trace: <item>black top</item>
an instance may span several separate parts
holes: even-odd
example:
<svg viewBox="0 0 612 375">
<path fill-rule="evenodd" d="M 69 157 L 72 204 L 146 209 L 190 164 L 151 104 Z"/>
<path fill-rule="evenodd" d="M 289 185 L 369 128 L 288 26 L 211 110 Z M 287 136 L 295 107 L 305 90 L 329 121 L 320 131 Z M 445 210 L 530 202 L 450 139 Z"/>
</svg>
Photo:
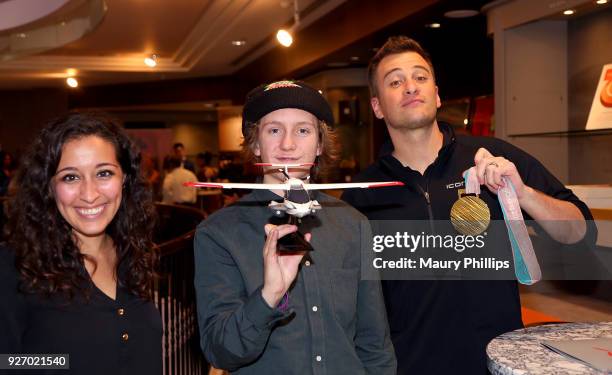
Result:
<svg viewBox="0 0 612 375">
<path fill-rule="evenodd" d="M 516 281 L 409 281 L 390 280 L 382 281 L 392 338 L 398 361 L 398 374 L 442 374 L 447 373 L 486 374 L 486 345 L 496 335 L 522 327 L 519 295 Z M 385 155 L 358 176 L 356 181 L 379 181 L 400 180 L 406 186 L 377 189 L 353 189 L 345 191 L 343 198 L 361 211 L 372 220 L 449 220 L 451 207 L 458 197 L 457 189 L 464 188 L 462 173 L 474 164 L 474 155 L 481 146 L 496 156 L 503 156 L 515 164 L 525 184 L 555 198 L 571 202 L 576 205 L 587 219 L 593 219 L 587 207 L 537 160 L 523 151 L 499 139 L 456 135 L 449 126 L 440 124 L 444 137 L 444 142 L 436 160 L 422 174 L 403 165 L 391 155 Z M 489 206 L 492 220 L 504 220 L 496 195 L 484 188 L 480 196 Z M 596 239 L 596 230 L 589 224 L 588 240 Z M 523 211 L 526 220 L 531 218 Z"/>
<path fill-rule="evenodd" d="M 0 245 L 0 329 L 0 353 L 69 354 L 70 371 L 62 370 L 38 372 L 48 374 L 161 374 L 161 344 L 162 326 L 160 316 L 152 302 L 143 300 L 129 293 L 122 286 L 117 288 L 116 301 L 110 298 L 92 284 L 91 295 L 88 302 L 83 295 L 78 295 L 71 301 L 55 296 L 46 298 L 39 294 L 25 294 L 18 290 L 19 277 L 15 266 L 13 252 Z M 28 372 L 19 370 L 19 375 Z"/>
</svg>

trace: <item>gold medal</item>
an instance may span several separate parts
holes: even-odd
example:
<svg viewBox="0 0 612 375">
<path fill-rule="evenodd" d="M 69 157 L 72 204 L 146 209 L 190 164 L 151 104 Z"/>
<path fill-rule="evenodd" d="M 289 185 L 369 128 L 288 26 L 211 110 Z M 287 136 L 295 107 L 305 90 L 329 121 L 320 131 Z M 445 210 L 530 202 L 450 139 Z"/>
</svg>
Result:
<svg viewBox="0 0 612 375">
<path fill-rule="evenodd" d="M 483 233 L 488 227 L 490 223 L 490 212 L 486 203 L 476 195 L 472 194 L 465 194 L 463 189 L 458 190 L 459 199 L 452 205 L 450 216 L 453 227 L 461 234 L 474 236 Z"/>
</svg>

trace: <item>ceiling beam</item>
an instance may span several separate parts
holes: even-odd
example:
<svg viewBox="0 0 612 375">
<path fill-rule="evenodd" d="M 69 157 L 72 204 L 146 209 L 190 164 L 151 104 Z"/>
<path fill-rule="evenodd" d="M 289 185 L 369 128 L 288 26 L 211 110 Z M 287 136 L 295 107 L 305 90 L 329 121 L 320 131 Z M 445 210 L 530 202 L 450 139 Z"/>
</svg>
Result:
<svg viewBox="0 0 612 375">
<path fill-rule="evenodd" d="M 381 2 L 366 0 L 352 0 L 344 3 L 294 36 L 294 44 L 288 48 L 277 47 L 235 73 L 240 79 L 250 81 L 252 85 L 284 78 L 291 78 L 299 69 L 316 61 L 374 32 L 438 2 L 437 0 L 386 1 Z"/>
<path fill-rule="evenodd" d="M 125 105 L 136 105 L 204 101 L 230 100 L 234 103 L 242 102 L 245 94 L 249 88 L 233 77 L 229 76 L 202 78 L 135 83 L 89 87 L 70 92 L 69 101 L 69 108 L 87 108 L 110 107 Z"/>
<path fill-rule="evenodd" d="M 291 78 L 305 68 L 349 45 L 374 33 L 440 2 L 439 0 L 423 0 L 375 2 L 370 0 L 350 0 L 341 5 L 297 34 L 293 46 L 289 48 L 277 47 L 230 76 L 198 78 L 89 87 L 70 93 L 69 108 L 85 108 L 108 107 L 128 104 L 132 105 L 200 101 L 229 100 L 235 104 L 242 104 L 249 89 L 263 82 L 268 82 L 283 78 Z"/>
</svg>

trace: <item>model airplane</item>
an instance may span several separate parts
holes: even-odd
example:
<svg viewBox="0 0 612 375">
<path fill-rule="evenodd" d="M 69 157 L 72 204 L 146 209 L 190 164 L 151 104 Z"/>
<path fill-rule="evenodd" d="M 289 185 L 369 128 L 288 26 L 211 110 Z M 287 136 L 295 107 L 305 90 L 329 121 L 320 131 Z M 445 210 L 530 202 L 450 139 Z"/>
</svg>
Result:
<svg viewBox="0 0 612 375">
<path fill-rule="evenodd" d="M 285 191 L 283 202 L 272 201 L 268 206 L 278 215 L 285 211 L 289 216 L 289 224 L 298 225 L 304 216 L 314 213 L 322 208 L 318 201 L 310 198 L 309 190 L 360 188 L 371 188 L 393 186 L 401 186 L 405 184 L 396 181 L 384 182 L 349 183 L 311 184 L 289 175 L 289 168 L 313 167 L 315 163 L 293 164 L 281 164 L 257 163 L 258 166 L 276 169 L 284 175 L 287 180 L 283 183 L 279 184 L 257 183 L 223 183 L 191 182 L 185 183 L 186 186 L 210 188 L 235 189 L 252 189 L 281 190 Z M 286 252 L 310 251 L 314 249 L 300 232 L 296 231 L 278 239 L 277 250 Z"/>
<path fill-rule="evenodd" d="M 279 184 L 255 183 L 239 183 L 191 182 L 185 183 L 186 186 L 210 188 L 233 189 L 252 189 L 275 190 L 282 190 L 286 191 L 283 202 L 272 201 L 268 206 L 278 214 L 285 212 L 290 215 L 299 218 L 314 213 L 322 207 L 316 200 L 311 200 L 308 192 L 312 190 L 335 189 L 360 188 L 373 188 L 395 186 L 404 186 L 402 182 L 395 181 L 381 182 L 349 183 L 340 183 L 310 184 L 301 179 L 289 176 L 289 168 L 313 167 L 315 163 L 293 164 L 282 164 L 256 163 L 256 166 L 275 168 L 284 175 L 286 179 L 285 183 Z M 298 201 L 290 196 L 303 197 Z"/>
</svg>

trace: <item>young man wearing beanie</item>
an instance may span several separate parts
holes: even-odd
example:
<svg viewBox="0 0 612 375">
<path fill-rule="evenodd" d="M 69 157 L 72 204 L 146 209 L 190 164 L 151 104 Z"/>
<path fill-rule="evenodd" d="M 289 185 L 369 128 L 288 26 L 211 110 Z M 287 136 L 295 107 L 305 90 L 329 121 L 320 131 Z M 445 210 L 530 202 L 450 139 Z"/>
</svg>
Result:
<svg viewBox="0 0 612 375">
<path fill-rule="evenodd" d="M 198 227 L 195 242 L 195 282 L 202 349 L 208 361 L 216 367 L 243 374 L 395 374 L 396 366 L 379 282 L 360 280 L 361 236 L 363 216 L 343 202 L 319 192 L 309 192 L 323 207 L 316 215 L 303 217 L 300 229 L 315 250 L 311 252 L 277 252 L 277 240 L 299 229 L 294 225 L 279 224 L 287 219 L 276 217 L 268 205 L 272 200 L 282 201 L 283 191 L 255 190 L 234 204 L 213 214 Z M 336 147 L 334 135 L 327 127 L 334 122 L 331 109 L 320 93 L 303 82 L 281 81 L 255 88 L 247 96 L 243 112 L 244 151 L 258 162 L 277 164 L 293 164 L 316 163 L 315 167 L 289 168 L 290 177 L 304 179 L 313 178 L 333 161 Z M 284 183 L 285 177 L 276 169 L 263 168 L 263 183 Z"/>
</svg>

